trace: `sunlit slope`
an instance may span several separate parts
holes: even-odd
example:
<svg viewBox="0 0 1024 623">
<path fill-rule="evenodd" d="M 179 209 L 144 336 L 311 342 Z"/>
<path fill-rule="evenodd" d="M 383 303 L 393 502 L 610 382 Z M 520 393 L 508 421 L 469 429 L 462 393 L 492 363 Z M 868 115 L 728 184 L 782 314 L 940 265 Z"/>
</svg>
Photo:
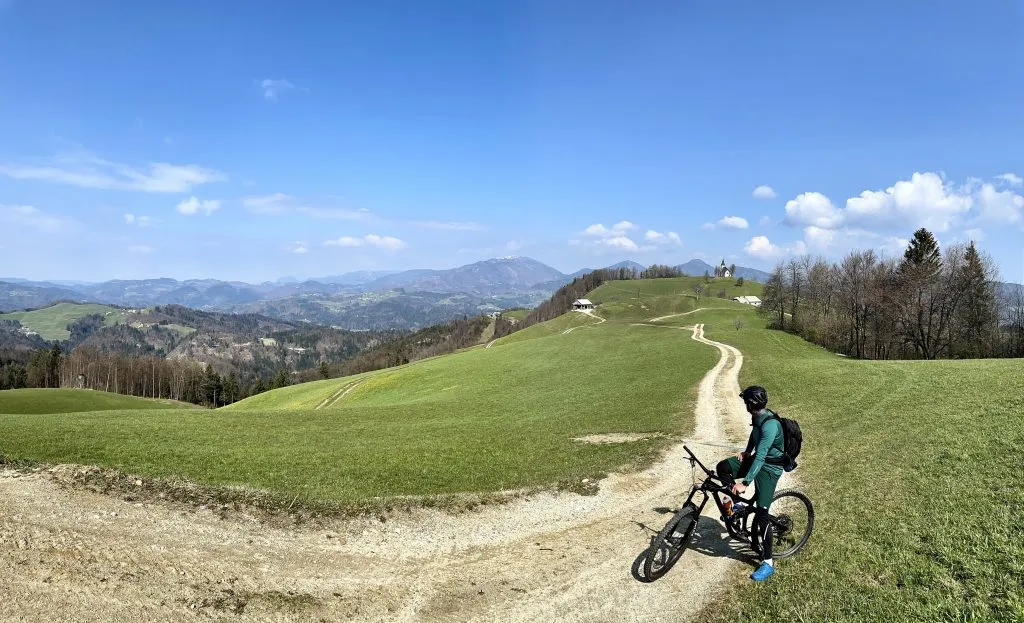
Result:
<svg viewBox="0 0 1024 623">
<path fill-rule="evenodd" d="M 228 409 L 161 412 L 125 411 L 46 416 L 0 416 L 0 446 L 9 457 L 47 461 L 98 464 L 145 475 L 173 475 L 208 484 L 250 486 L 300 498 L 359 504 L 379 498 L 503 490 L 575 482 L 647 460 L 671 440 L 661 437 L 614 445 L 586 444 L 574 438 L 594 433 L 633 432 L 673 435 L 691 430 L 696 383 L 717 360 L 717 350 L 691 340 L 689 332 L 607 323 L 597 327 L 484 349 L 478 348 L 352 378 L 307 383 L 265 393 Z"/>
<path fill-rule="evenodd" d="M 69 389 L 19 389 L 0 391 L 0 414 L 33 414 L 68 413 L 133 409 L 141 410 L 168 409 L 192 409 L 194 405 L 171 400 L 142 398 L 100 391 Z"/>
<path fill-rule="evenodd" d="M 0 314 L 0 320 L 18 320 L 22 326 L 38 333 L 44 340 L 66 340 L 71 336 L 67 326 L 88 315 L 97 314 L 103 316 L 105 325 L 112 325 L 122 322 L 126 322 L 127 317 L 124 311 L 116 307 L 98 304 L 58 303 L 50 306 L 30 311 L 11 312 Z"/>
<path fill-rule="evenodd" d="M 740 384 L 762 384 L 769 390 L 770 406 L 800 421 L 805 441 L 796 474 L 819 508 L 811 545 L 797 557 L 783 561 L 767 592 L 759 587 L 738 594 L 714 610 L 714 621 L 837 621 L 1013 621 L 1024 620 L 1024 546 L 1019 527 L 1019 466 L 1013 459 L 1024 444 L 1024 433 L 1019 404 L 1008 397 L 1024 394 L 1021 359 L 936 361 L 862 361 L 841 357 L 791 335 L 764 329 L 764 322 L 751 313 L 743 316 L 744 326 L 737 330 L 731 312 L 714 311 L 694 313 L 686 322 L 704 322 L 708 337 L 735 345 L 746 355 Z"/>
</svg>

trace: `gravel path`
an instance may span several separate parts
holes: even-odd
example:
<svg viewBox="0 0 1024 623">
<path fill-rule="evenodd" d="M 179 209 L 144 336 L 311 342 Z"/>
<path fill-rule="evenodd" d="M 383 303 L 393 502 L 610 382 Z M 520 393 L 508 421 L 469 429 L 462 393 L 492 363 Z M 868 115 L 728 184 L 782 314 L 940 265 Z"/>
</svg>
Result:
<svg viewBox="0 0 1024 623">
<path fill-rule="evenodd" d="M 654 466 L 639 473 L 609 475 L 594 496 L 549 493 L 456 516 L 426 509 L 382 521 L 366 519 L 339 521 L 328 529 L 280 529 L 242 517 L 223 520 L 210 510 L 184 510 L 163 505 L 133 504 L 105 495 L 61 488 L 44 475 L 0 471 L 0 621 L 294 621 L 630 621 L 675 621 L 693 619 L 720 591 L 720 584 L 746 556 L 727 540 L 714 517 L 701 523 L 698 543 L 663 580 L 648 584 L 635 580 L 630 567 L 681 499 L 691 483 L 691 471 L 679 446 Z M 703 446 L 735 443 L 746 435 L 746 417 L 736 396 L 742 356 L 737 349 L 705 339 L 698 324 L 691 338 L 718 348 L 722 357 L 700 384 L 692 446 L 709 463 L 726 451 Z"/>
</svg>

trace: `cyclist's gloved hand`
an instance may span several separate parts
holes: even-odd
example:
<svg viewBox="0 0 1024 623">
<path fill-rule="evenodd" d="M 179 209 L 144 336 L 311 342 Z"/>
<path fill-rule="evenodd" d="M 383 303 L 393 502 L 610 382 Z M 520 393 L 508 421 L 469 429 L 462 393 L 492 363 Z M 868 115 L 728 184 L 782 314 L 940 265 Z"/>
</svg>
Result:
<svg viewBox="0 0 1024 623">
<path fill-rule="evenodd" d="M 742 483 L 735 483 L 732 487 L 732 492 L 737 495 L 742 495 L 748 486 Z"/>
</svg>

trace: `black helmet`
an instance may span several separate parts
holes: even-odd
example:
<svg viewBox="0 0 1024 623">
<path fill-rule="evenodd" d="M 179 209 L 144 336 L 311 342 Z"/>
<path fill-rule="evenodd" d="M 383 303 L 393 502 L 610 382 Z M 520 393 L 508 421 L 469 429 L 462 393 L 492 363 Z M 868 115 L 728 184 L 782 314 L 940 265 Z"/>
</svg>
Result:
<svg viewBox="0 0 1024 623">
<path fill-rule="evenodd" d="M 743 390 L 739 395 L 745 403 L 749 411 L 758 411 L 765 408 L 768 403 L 768 397 L 767 392 L 763 387 L 757 386 L 750 386 Z"/>
</svg>

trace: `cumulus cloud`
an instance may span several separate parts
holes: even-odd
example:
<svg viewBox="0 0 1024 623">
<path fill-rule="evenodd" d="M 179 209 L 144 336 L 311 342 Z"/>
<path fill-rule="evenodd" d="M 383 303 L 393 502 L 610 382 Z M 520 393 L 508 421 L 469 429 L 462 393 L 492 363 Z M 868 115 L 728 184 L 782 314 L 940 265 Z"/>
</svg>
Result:
<svg viewBox="0 0 1024 623">
<path fill-rule="evenodd" d="M 1005 173 L 997 176 L 995 178 L 1009 185 L 1018 187 L 1024 185 L 1024 179 L 1017 175 L 1013 173 Z"/>
<path fill-rule="evenodd" d="M 390 250 L 398 250 L 408 247 L 407 243 L 397 238 L 389 236 L 382 236 L 374 234 L 369 234 L 360 238 L 356 237 L 344 236 L 339 238 L 326 241 L 324 244 L 329 246 L 354 247 L 370 246 Z"/>
<path fill-rule="evenodd" d="M 851 223 L 918 227 L 923 226 L 938 232 L 947 231 L 956 221 L 970 210 L 973 203 L 972 197 L 957 191 L 937 173 L 913 173 L 910 180 L 902 180 L 883 191 L 863 191 L 859 197 L 847 199 L 846 216 Z"/>
<path fill-rule="evenodd" d="M 305 242 L 297 241 L 292 243 L 289 247 L 289 252 L 296 254 L 304 254 L 308 253 L 309 249 Z"/>
<path fill-rule="evenodd" d="M 972 228 L 964 231 L 964 234 L 968 240 L 971 240 L 976 242 L 980 242 L 984 241 L 985 237 L 984 231 L 978 228 Z"/>
<path fill-rule="evenodd" d="M 761 235 L 751 238 L 744 246 L 744 250 L 746 254 L 754 258 L 762 260 L 771 260 L 779 256 L 782 252 L 780 248 L 774 244 L 765 236 Z"/>
<path fill-rule="evenodd" d="M 749 226 L 747 221 L 745 218 L 736 216 L 726 216 L 718 221 L 718 226 L 724 229 L 745 230 Z"/>
<path fill-rule="evenodd" d="M 648 230 L 645 234 L 645 239 L 650 242 L 657 244 L 681 244 L 681 240 L 677 233 L 671 231 L 662 233 L 652 230 Z"/>
<path fill-rule="evenodd" d="M 88 152 L 60 155 L 52 160 L 34 164 L 14 163 L 0 163 L 0 174 L 17 180 L 29 180 L 71 185 L 91 189 L 114 190 L 129 190 L 153 193 L 180 193 L 187 192 L 199 185 L 228 180 L 228 175 L 219 171 L 194 165 L 177 165 L 157 162 L 137 167 L 105 160 Z"/>
<path fill-rule="evenodd" d="M 998 190 L 990 184 L 983 184 L 976 194 L 979 218 L 983 221 L 997 223 L 1019 223 L 1024 215 L 1024 197 L 1008 190 Z"/>
<path fill-rule="evenodd" d="M 187 199 L 177 204 L 176 209 L 179 213 L 188 216 L 196 215 L 201 212 L 208 216 L 221 207 L 219 200 L 200 200 L 197 196 L 192 196 Z"/>
<path fill-rule="evenodd" d="M 682 243 L 678 234 L 670 231 L 662 232 L 650 229 L 643 234 L 643 238 L 648 244 L 641 245 L 631 237 L 633 231 L 640 229 L 638 225 L 628 220 L 621 220 L 609 228 L 600 223 L 592 224 L 583 230 L 580 238 L 575 238 L 569 241 L 570 246 L 585 246 L 598 249 L 612 249 L 630 251 L 650 251 L 655 249 L 660 245 L 677 245 Z"/>
<path fill-rule="evenodd" d="M 608 247 L 631 251 L 637 251 L 639 248 L 637 244 L 629 238 L 625 236 L 612 236 L 598 241 L 598 243 Z"/>
<path fill-rule="evenodd" d="M 843 209 L 837 208 L 827 196 L 816 192 L 804 193 L 787 202 L 785 223 L 803 228 L 807 247 L 818 249 L 841 247 L 866 238 L 874 241 L 885 240 L 878 249 L 896 248 L 902 239 L 890 233 L 925 227 L 939 234 L 959 225 L 972 226 L 979 223 L 1016 224 L 1024 222 L 1024 197 L 1013 190 L 1017 177 L 1011 173 L 997 176 L 1001 183 L 996 184 L 971 177 L 958 187 L 936 172 L 913 173 L 909 179 L 901 180 L 883 190 L 866 190 L 847 200 Z"/>
<path fill-rule="evenodd" d="M 843 216 L 839 209 L 834 206 L 829 198 L 822 193 L 814 192 L 807 192 L 799 195 L 785 204 L 786 223 L 797 226 L 812 226 L 829 229 L 835 228 L 841 225 L 843 221 Z"/>
<path fill-rule="evenodd" d="M 753 190 L 752 195 L 754 198 L 761 199 L 771 199 L 776 198 L 777 194 L 772 187 L 765 185 L 759 185 Z"/>
</svg>

